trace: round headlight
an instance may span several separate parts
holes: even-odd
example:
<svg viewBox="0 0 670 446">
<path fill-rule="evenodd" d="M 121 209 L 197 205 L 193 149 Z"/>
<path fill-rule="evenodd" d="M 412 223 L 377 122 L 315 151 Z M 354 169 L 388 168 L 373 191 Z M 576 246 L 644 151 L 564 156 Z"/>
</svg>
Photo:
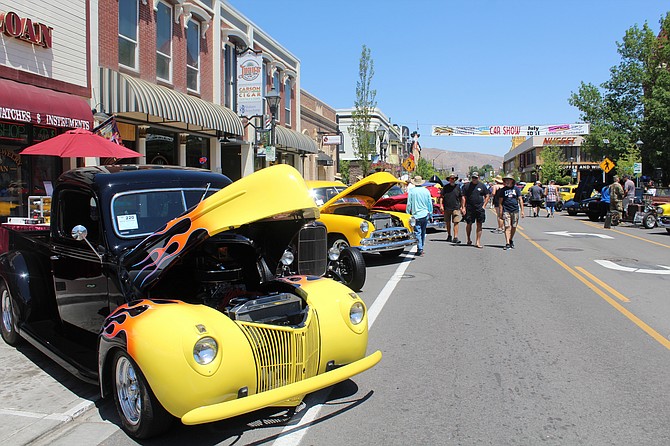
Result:
<svg viewBox="0 0 670 446">
<path fill-rule="evenodd" d="M 201 365 L 206 365 L 212 362 L 215 358 L 217 354 L 218 348 L 217 342 L 213 338 L 209 337 L 203 337 L 196 342 L 193 349 L 193 355 L 196 362 Z"/>
<path fill-rule="evenodd" d="M 286 250 L 282 255 L 281 259 L 280 260 L 281 263 L 286 266 L 291 265 L 294 261 L 294 254 L 290 251 Z"/>
<path fill-rule="evenodd" d="M 369 225 L 367 221 L 364 221 L 360 223 L 360 229 L 362 233 L 367 233 L 369 229 Z"/>
<path fill-rule="evenodd" d="M 410 226 L 412 226 L 412 227 L 416 225 L 416 218 L 413 216 L 411 216 L 409 220 Z"/>
<path fill-rule="evenodd" d="M 328 256 L 329 260 L 334 261 L 338 259 L 340 255 L 340 250 L 334 247 L 331 247 L 328 251 Z"/>
<path fill-rule="evenodd" d="M 365 312 L 364 305 L 360 302 L 355 302 L 350 309 L 350 320 L 353 325 L 357 325 L 361 323 L 363 319 Z"/>
<path fill-rule="evenodd" d="M 659 215 L 663 215 L 664 211 L 662 207 L 661 208 L 660 206 L 656 208 L 656 213 Z"/>
</svg>

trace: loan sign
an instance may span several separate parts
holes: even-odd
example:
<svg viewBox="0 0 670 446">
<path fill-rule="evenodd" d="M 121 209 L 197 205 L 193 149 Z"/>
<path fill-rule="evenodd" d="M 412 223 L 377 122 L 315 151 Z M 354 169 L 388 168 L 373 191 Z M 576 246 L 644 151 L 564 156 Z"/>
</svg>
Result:
<svg viewBox="0 0 670 446">
<path fill-rule="evenodd" d="M 20 17 L 17 13 L 12 11 L 6 12 L 0 11 L 0 33 L 40 46 L 44 48 L 52 48 L 53 44 L 52 34 L 54 29 L 45 24 L 37 22 L 33 22 L 31 18 Z"/>
<path fill-rule="evenodd" d="M 553 136 L 573 136 L 589 134 L 589 123 L 582 123 L 580 124 L 535 125 L 502 125 L 480 126 L 432 126 L 432 136 L 481 136 L 510 137 Z"/>
</svg>

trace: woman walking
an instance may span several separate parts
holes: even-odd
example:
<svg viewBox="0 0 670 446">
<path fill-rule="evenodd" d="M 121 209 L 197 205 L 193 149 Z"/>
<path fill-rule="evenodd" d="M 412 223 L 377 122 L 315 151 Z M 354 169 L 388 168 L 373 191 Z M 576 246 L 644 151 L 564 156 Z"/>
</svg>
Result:
<svg viewBox="0 0 670 446">
<path fill-rule="evenodd" d="M 558 200 L 558 189 L 556 185 L 554 180 L 550 180 L 549 185 L 545 189 L 544 193 L 546 198 L 546 202 L 545 205 L 547 213 L 547 218 L 552 217 L 553 219 L 556 204 Z"/>
</svg>

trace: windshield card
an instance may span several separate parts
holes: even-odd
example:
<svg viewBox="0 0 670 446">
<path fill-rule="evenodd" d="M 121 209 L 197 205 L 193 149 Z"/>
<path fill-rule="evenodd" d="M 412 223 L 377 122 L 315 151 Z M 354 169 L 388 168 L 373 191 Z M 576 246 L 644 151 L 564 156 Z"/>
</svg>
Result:
<svg viewBox="0 0 670 446">
<path fill-rule="evenodd" d="M 134 214 L 127 215 L 117 215 L 117 224 L 120 231 L 130 230 L 134 230 L 138 229 L 138 225 L 137 216 Z"/>
</svg>

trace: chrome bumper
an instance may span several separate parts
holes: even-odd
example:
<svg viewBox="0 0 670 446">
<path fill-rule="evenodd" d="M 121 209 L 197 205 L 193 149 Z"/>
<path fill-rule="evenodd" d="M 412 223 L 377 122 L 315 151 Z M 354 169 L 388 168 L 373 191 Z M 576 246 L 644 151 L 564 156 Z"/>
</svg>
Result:
<svg viewBox="0 0 670 446">
<path fill-rule="evenodd" d="M 376 352 L 360 360 L 314 377 L 246 397 L 196 408 L 182 416 L 181 421 L 187 425 L 191 425 L 212 422 L 236 416 L 266 407 L 272 406 L 300 395 L 305 395 L 341 382 L 374 366 L 381 360 L 382 355 L 380 351 Z"/>
<path fill-rule="evenodd" d="M 379 252 L 393 250 L 402 248 L 411 247 L 417 243 L 416 239 L 412 234 L 409 239 L 393 241 L 383 242 L 367 245 L 361 245 L 357 247 L 360 251 L 367 253 Z"/>
</svg>

